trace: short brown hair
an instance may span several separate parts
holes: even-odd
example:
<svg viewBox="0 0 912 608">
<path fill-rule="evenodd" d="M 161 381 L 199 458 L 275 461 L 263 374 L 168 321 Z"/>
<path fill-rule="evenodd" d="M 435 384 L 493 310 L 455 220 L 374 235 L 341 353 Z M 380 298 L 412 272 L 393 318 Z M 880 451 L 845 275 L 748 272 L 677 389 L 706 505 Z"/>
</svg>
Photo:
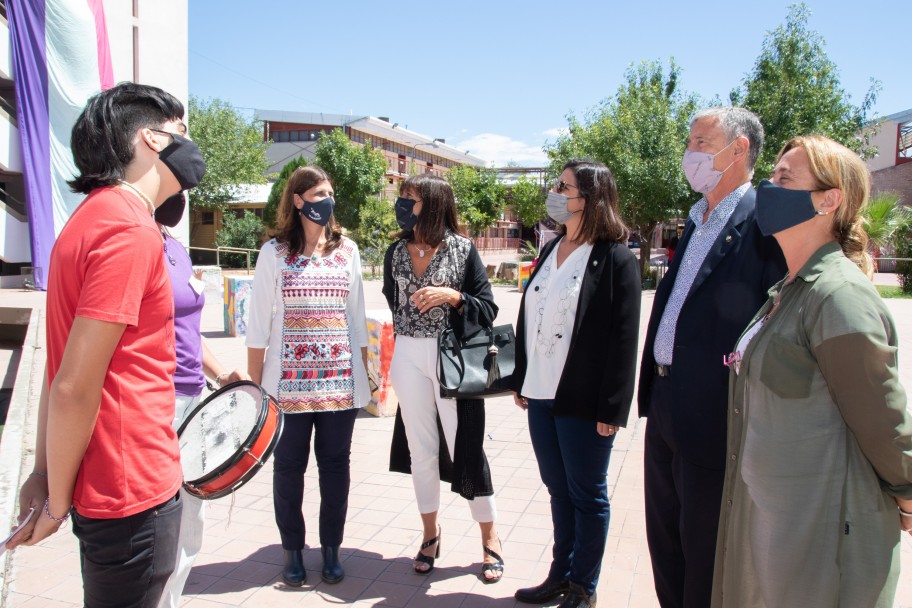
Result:
<svg viewBox="0 0 912 608">
<path fill-rule="evenodd" d="M 420 234 L 424 243 L 436 247 L 443 239 L 447 230 L 458 234 L 458 223 L 455 204 L 455 197 L 452 187 L 444 178 L 430 174 L 419 174 L 411 176 L 404 181 L 400 188 L 400 193 L 404 194 L 407 190 L 411 190 L 418 195 L 422 202 L 422 209 L 414 230 L 410 231 L 401 230 L 397 235 L 398 238 L 410 240 L 416 231 Z"/>
<path fill-rule="evenodd" d="M 275 237 L 278 242 L 287 244 L 292 254 L 302 254 L 305 247 L 305 238 L 303 226 L 297 209 L 294 205 L 294 195 L 302 195 L 307 191 L 323 181 L 333 182 L 329 176 L 322 168 L 315 166 L 307 166 L 296 169 L 288 178 L 280 200 L 277 211 L 276 224 L 277 228 Z M 340 227 L 332 214 L 324 230 L 326 241 L 324 252 L 332 251 L 341 245 L 342 235 Z"/>
<path fill-rule="evenodd" d="M 617 186 L 610 169 L 602 163 L 582 160 L 571 160 L 564 165 L 562 171 L 569 169 L 574 173 L 579 193 L 585 201 L 579 228 L 579 238 L 588 243 L 603 240 L 626 243 L 629 232 L 619 213 Z M 562 230 L 566 235 L 566 226 Z"/>
</svg>

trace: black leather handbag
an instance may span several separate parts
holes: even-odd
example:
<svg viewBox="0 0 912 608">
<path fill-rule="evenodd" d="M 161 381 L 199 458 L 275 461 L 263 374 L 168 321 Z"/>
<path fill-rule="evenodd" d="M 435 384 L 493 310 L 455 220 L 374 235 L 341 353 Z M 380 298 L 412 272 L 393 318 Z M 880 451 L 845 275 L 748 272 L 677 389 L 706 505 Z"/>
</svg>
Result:
<svg viewBox="0 0 912 608">
<path fill-rule="evenodd" d="M 515 335 L 512 325 L 503 325 L 491 328 L 485 328 L 469 338 L 464 340 L 457 339 L 452 329 L 448 328 L 439 335 L 438 352 L 438 378 L 441 396 L 445 398 L 480 398 L 513 392 L 513 375 L 515 364 Z"/>
</svg>

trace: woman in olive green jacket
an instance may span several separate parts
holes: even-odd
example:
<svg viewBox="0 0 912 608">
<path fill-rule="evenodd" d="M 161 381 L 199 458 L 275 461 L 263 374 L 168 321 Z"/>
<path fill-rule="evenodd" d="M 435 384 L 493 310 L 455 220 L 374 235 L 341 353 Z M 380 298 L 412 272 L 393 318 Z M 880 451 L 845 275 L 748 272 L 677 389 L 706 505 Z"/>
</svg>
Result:
<svg viewBox="0 0 912 608">
<path fill-rule="evenodd" d="M 897 335 L 893 320 L 868 277 L 873 270 L 860 215 L 871 187 L 868 170 L 857 155 L 829 139 L 815 136 L 794 138 L 781 151 L 770 182 L 761 182 L 757 194 L 758 225 L 763 233 L 774 235 L 784 252 L 790 274 L 770 291 L 770 297 L 727 359 L 731 369 L 727 467 L 717 548 L 712 606 L 745 608 L 830 607 L 892 607 L 899 571 L 900 531 L 912 529 L 912 425 L 897 370 Z"/>
</svg>

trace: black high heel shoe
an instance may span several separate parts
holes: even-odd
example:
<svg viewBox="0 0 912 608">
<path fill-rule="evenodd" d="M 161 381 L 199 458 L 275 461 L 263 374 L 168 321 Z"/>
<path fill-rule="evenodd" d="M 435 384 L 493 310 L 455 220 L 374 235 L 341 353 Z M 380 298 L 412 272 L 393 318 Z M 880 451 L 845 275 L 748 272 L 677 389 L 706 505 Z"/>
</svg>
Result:
<svg viewBox="0 0 912 608">
<path fill-rule="evenodd" d="M 504 561 L 500 555 L 488 547 L 483 544 L 483 549 L 485 554 L 495 559 L 496 563 L 483 563 L 481 580 L 486 584 L 493 584 L 498 582 L 502 579 L 504 571 Z M 484 575 L 488 572 L 498 572 L 500 576 L 492 577 L 488 577 Z M 498 545 L 500 543 L 502 551 L 502 543 L 498 537 Z"/>
<path fill-rule="evenodd" d="M 420 547 L 419 551 L 414 560 L 416 562 L 426 564 L 429 566 L 425 571 L 418 568 L 417 564 L 413 566 L 416 573 L 423 574 L 428 574 L 434 569 L 435 559 L 440 557 L 440 545 L 441 529 L 439 525 L 438 526 L 437 536 L 422 543 Z M 429 548 L 435 544 L 436 542 L 436 551 L 434 556 L 428 556 L 422 553 L 423 550 Z"/>
</svg>

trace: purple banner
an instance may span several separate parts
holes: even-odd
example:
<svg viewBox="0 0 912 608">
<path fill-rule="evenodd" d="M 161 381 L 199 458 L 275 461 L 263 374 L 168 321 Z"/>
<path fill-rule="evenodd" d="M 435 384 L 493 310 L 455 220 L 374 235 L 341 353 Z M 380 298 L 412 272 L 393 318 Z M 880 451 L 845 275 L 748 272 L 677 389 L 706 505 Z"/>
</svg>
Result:
<svg viewBox="0 0 912 608">
<path fill-rule="evenodd" d="M 51 250 L 56 238 L 53 211 L 53 197 L 51 183 L 49 130 L 48 81 L 46 46 L 46 6 L 44 0 L 8 0 L 7 7 L 17 107 L 18 128 L 20 136 L 27 211 L 32 251 L 32 266 L 36 267 L 36 285 L 41 289 L 46 289 L 46 279 Z"/>
</svg>

